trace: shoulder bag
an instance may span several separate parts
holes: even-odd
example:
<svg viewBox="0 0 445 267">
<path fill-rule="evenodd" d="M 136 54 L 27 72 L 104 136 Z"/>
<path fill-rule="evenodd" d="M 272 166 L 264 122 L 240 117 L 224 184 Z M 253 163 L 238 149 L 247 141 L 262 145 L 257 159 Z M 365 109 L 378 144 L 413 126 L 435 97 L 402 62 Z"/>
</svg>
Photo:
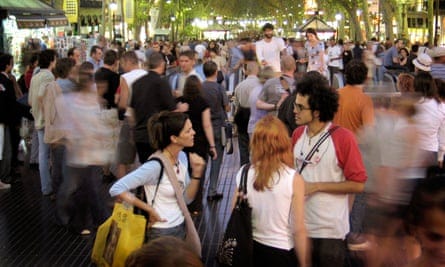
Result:
<svg viewBox="0 0 445 267">
<path fill-rule="evenodd" d="M 234 267 L 240 266 L 247 267 L 253 267 L 253 248 L 252 225 L 252 210 L 247 200 L 247 174 L 251 164 L 246 164 L 243 168 L 239 186 L 238 189 L 238 195 L 236 203 L 229 220 L 224 235 L 217 252 L 217 260 L 221 267 L 231 266 Z"/>
</svg>

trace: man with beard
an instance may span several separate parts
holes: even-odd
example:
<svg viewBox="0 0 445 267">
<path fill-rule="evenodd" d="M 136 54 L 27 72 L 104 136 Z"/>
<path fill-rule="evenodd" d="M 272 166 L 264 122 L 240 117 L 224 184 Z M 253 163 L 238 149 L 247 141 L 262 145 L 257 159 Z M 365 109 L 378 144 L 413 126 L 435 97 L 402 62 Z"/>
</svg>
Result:
<svg viewBox="0 0 445 267">
<path fill-rule="evenodd" d="M 273 35 L 274 26 L 270 23 L 266 23 L 262 29 L 264 35 L 264 39 L 257 42 L 256 45 L 256 52 L 258 60 L 262 66 L 271 66 L 276 73 L 281 72 L 280 63 L 280 53 L 286 54 L 286 47 L 283 39 L 275 37 Z"/>
</svg>

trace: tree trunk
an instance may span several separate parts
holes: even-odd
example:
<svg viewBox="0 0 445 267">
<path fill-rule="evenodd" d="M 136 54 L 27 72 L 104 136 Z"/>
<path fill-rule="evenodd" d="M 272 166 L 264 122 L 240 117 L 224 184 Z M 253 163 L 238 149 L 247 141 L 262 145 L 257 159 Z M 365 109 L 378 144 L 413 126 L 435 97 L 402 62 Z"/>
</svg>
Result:
<svg viewBox="0 0 445 267">
<path fill-rule="evenodd" d="M 141 26 L 143 25 L 137 24 L 135 22 L 134 27 L 134 39 L 137 41 L 142 41 L 140 40 Z"/>
<path fill-rule="evenodd" d="M 373 33 L 371 27 L 369 11 L 367 1 L 364 1 L 363 6 L 362 4 L 363 10 L 363 19 L 365 28 L 365 32 L 366 36 L 365 37 L 368 42 L 373 36 Z"/>
<path fill-rule="evenodd" d="M 434 42 L 434 1 L 436 0 L 428 0 L 428 40 L 429 46 L 432 46 Z"/>
<path fill-rule="evenodd" d="M 381 11 L 383 15 L 383 21 L 385 25 L 385 30 L 386 38 L 388 38 L 391 40 L 395 39 L 394 38 L 393 27 L 393 22 L 394 12 L 393 7 L 390 1 L 382 1 L 382 6 Z"/>
<path fill-rule="evenodd" d="M 350 29 L 350 38 L 355 42 L 359 41 L 360 43 L 363 39 L 362 37 L 361 30 L 359 20 L 356 13 L 356 8 L 352 9 L 348 9 Z"/>
<path fill-rule="evenodd" d="M 125 1 L 120 1 L 120 5 L 121 9 L 120 11 L 121 15 L 121 32 L 122 36 L 121 37 L 123 41 L 121 42 L 125 43 L 125 38 L 126 34 L 125 31 L 129 28 L 125 27 L 125 16 L 124 7 Z"/>
</svg>

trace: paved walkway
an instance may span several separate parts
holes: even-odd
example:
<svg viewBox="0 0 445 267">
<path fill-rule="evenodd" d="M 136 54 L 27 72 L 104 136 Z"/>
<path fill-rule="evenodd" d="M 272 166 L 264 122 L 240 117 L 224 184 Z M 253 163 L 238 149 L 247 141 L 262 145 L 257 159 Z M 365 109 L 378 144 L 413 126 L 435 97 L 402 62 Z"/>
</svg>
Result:
<svg viewBox="0 0 445 267">
<path fill-rule="evenodd" d="M 13 184 L 11 190 L 0 190 L 0 266 L 4 267 L 29 266 L 95 266 L 90 261 L 90 256 L 94 240 L 94 234 L 86 237 L 72 234 L 62 227 L 56 226 L 53 213 L 55 202 L 46 197 L 42 197 L 40 189 L 39 171 L 22 168 L 22 177 L 18 183 Z M 203 244 L 203 259 L 207 267 L 217 266 L 214 260 L 217 245 L 229 217 L 232 194 L 234 186 L 234 178 L 239 167 L 238 154 L 236 150 L 233 154 L 225 156 L 220 174 L 219 190 L 224 193 L 224 197 L 220 202 L 208 203 L 205 199 L 202 216 L 194 219 Z M 107 197 L 108 202 L 112 201 L 107 193 L 110 185 L 103 185 L 102 190 L 103 195 Z"/>
</svg>

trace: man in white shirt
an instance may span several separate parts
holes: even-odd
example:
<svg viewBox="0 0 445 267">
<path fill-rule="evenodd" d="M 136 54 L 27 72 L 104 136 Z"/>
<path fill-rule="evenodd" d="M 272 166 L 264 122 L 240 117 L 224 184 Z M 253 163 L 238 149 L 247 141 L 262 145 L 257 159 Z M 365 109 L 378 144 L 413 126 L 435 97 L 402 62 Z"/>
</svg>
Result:
<svg viewBox="0 0 445 267">
<path fill-rule="evenodd" d="M 283 39 L 279 38 L 273 36 L 274 27 L 271 23 L 266 23 L 262 29 L 264 36 L 264 38 L 256 43 L 256 54 L 258 60 L 262 66 L 271 66 L 276 73 L 281 72 L 280 63 L 280 53 L 286 54 L 286 47 Z"/>
<path fill-rule="evenodd" d="M 333 75 L 343 69 L 342 53 L 343 51 L 342 46 L 337 45 L 335 41 L 336 40 L 331 39 L 330 41 L 329 39 L 329 46 L 327 50 L 328 56 L 328 67 L 330 75 L 330 84 L 332 87 L 333 83 Z"/>
</svg>

